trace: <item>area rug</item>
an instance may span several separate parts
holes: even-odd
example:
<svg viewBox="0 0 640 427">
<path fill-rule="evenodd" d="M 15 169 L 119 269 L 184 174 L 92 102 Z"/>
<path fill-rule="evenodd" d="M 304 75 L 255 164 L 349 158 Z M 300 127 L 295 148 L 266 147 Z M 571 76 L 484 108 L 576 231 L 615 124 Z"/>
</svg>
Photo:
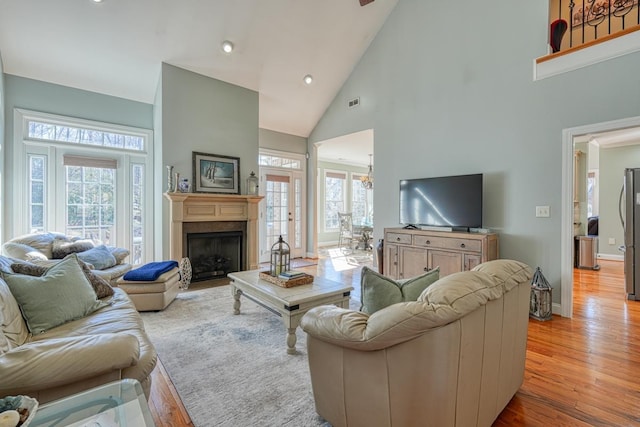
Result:
<svg viewBox="0 0 640 427">
<path fill-rule="evenodd" d="M 298 329 L 297 355 L 286 354 L 286 332 L 280 317 L 245 298 L 241 299 L 241 315 L 233 315 L 233 300 L 229 285 L 218 287 L 182 292 L 164 311 L 141 313 L 148 333 L 195 426 L 329 426 L 315 411 L 306 352 L 306 334 Z M 359 304 L 352 300 L 352 308 Z"/>
</svg>

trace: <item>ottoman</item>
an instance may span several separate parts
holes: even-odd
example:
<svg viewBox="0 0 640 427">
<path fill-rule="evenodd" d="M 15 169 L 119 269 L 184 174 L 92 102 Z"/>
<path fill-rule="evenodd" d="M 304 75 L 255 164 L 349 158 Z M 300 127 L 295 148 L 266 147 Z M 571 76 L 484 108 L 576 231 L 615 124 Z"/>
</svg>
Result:
<svg viewBox="0 0 640 427">
<path fill-rule="evenodd" d="M 162 274 L 155 281 L 132 281 L 124 280 L 122 277 L 117 280 L 117 286 L 124 290 L 129 296 L 134 303 L 137 311 L 156 311 L 163 310 L 174 300 L 180 289 L 180 269 L 176 267 Z"/>
</svg>

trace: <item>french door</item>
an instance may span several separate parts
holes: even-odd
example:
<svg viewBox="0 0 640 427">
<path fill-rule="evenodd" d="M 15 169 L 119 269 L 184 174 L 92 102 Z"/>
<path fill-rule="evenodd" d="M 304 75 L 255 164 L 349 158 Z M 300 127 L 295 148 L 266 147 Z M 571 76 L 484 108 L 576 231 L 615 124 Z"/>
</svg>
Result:
<svg viewBox="0 0 640 427">
<path fill-rule="evenodd" d="M 271 248 L 278 240 L 280 236 L 289 244 L 291 252 L 291 258 L 303 257 L 305 253 L 304 218 L 304 185 L 303 172 L 298 170 L 283 170 L 278 168 L 260 167 L 260 194 L 264 196 L 264 203 L 261 203 L 260 250 L 260 262 L 269 262 Z"/>
</svg>

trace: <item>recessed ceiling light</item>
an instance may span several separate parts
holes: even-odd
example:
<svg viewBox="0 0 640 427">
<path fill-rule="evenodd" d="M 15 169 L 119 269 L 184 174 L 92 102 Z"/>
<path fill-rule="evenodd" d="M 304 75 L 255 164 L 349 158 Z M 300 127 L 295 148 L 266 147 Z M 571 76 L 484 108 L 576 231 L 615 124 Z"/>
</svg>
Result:
<svg viewBox="0 0 640 427">
<path fill-rule="evenodd" d="M 100 3 L 104 0 L 94 0 L 92 1 L 96 3 Z"/>
<path fill-rule="evenodd" d="M 313 76 L 309 74 L 308 74 L 303 77 L 304 84 L 310 85 L 313 81 Z"/>
<path fill-rule="evenodd" d="M 225 40 L 222 44 L 222 50 L 226 53 L 230 53 L 233 51 L 234 47 L 233 43 L 231 41 Z"/>
</svg>

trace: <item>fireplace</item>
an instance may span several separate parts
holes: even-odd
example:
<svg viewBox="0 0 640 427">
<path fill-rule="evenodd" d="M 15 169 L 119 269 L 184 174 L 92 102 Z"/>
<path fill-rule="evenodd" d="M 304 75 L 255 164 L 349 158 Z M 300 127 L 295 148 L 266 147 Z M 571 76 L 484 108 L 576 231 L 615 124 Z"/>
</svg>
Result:
<svg viewBox="0 0 640 427">
<path fill-rule="evenodd" d="M 202 263 L 212 268 L 207 272 L 197 273 L 210 277 L 197 278 L 194 273 L 195 280 L 205 280 L 206 278 L 217 277 L 221 271 L 239 271 L 259 268 L 258 227 L 258 203 L 264 198 L 260 196 L 210 194 L 198 193 L 164 193 L 165 198 L 170 201 L 170 232 L 169 251 L 171 259 L 178 260 L 183 257 L 189 257 L 195 274 L 194 259 L 202 257 Z M 218 242 L 194 242 L 197 246 L 189 249 L 189 240 L 193 240 L 195 235 L 199 241 L 202 236 L 207 240 L 211 238 L 223 240 Z M 230 244 L 233 249 L 219 249 L 220 244 Z M 217 251 L 219 255 L 217 261 L 215 256 Z"/>
<path fill-rule="evenodd" d="M 243 232 L 237 231 L 229 232 L 191 233 L 187 233 L 187 256 L 190 260 L 192 267 L 192 280 L 195 281 L 217 278 L 224 278 L 228 273 L 242 271 L 243 269 Z"/>
</svg>

